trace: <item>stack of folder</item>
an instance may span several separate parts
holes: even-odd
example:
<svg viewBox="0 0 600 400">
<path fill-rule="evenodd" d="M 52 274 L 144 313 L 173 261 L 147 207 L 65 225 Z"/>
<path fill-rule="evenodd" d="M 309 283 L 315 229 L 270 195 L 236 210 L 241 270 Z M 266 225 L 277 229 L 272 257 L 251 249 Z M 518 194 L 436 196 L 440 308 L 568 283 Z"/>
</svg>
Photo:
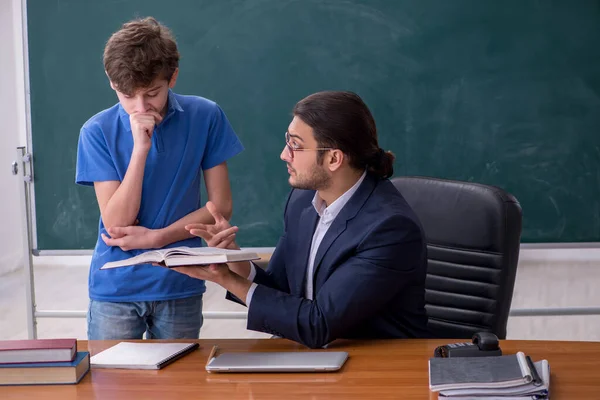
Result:
<svg viewBox="0 0 600 400">
<path fill-rule="evenodd" d="M 40 339 L 36 340 L 16 340 L 0 341 L 0 385 L 35 385 L 58 384 L 77 384 L 90 369 L 90 357 L 88 352 L 77 352 L 77 343 L 75 339 Z"/>
<path fill-rule="evenodd" d="M 485 357 L 432 358 L 429 362 L 430 391 L 439 393 L 440 399 L 446 398 L 454 400 L 478 398 L 521 399 L 549 399 L 550 377 L 550 368 L 546 359 L 533 363 L 531 359 L 522 352 L 512 355 Z"/>
</svg>

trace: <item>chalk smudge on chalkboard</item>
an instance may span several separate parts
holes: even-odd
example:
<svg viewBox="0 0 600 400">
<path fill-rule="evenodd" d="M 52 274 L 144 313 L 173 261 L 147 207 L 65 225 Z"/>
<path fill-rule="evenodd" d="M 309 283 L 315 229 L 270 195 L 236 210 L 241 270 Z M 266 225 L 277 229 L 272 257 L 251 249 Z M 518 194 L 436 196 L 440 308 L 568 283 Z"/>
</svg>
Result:
<svg viewBox="0 0 600 400">
<path fill-rule="evenodd" d="M 253 222 L 245 224 L 238 226 L 240 230 L 247 230 L 255 228 L 257 228 L 268 225 L 268 222 L 264 221 L 265 222 Z"/>
<path fill-rule="evenodd" d="M 55 235 L 60 236 L 67 232 L 75 237 L 89 237 L 90 235 L 95 236 L 96 233 L 87 228 L 84 219 L 85 208 L 82 202 L 76 186 L 68 189 L 68 198 L 59 201 L 56 207 L 55 219 L 52 227 L 52 231 Z"/>
</svg>

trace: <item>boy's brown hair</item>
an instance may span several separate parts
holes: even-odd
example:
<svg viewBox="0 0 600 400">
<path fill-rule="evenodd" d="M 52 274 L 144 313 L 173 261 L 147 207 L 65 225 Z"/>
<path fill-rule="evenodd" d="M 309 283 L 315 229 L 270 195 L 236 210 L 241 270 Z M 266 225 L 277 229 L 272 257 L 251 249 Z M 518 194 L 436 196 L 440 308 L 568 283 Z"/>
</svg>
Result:
<svg viewBox="0 0 600 400">
<path fill-rule="evenodd" d="M 169 81 L 178 67 L 179 59 L 179 54 L 175 40 L 170 30 L 152 17 L 133 20 L 124 24 L 121 29 L 113 34 L 106 44 L 103 58 L 105 70 L 110 80 L 118 91 L 130 96 L 138 89 L 148 87 L 158 76 Z"/>
</svg>

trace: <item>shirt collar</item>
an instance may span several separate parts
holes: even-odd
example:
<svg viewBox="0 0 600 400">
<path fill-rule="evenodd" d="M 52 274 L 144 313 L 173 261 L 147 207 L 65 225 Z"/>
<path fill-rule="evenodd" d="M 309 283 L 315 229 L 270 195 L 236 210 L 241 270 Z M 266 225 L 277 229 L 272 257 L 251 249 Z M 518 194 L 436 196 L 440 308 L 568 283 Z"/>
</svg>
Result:
<svg viewBox="0 0 600 400">
<path fill-rule="evenodd" d="M 173 90 L 169 89 L 168 98 L 168 113 L 173 110 L 174 111 L 182 112 L 184 111 L 177 100 L 175 94 L 171 91 Z"/>
<path fill-rule="evenodd" d="M 312 201 L 313 206 L 323 222 L 328 222 L 334 220 L 352 196 L 358 189 L 360 185 L 364 180 L 366 176 L 366 171 L 364 171 L 362 175 L 356 183 L 348 190 L 327 207 L 325 202 L 318 194 L 318 190 L 315 194 Z"/>
<path fill-rule="evenodd" d="M 176 112 L 184 112 L 184 111 L 171 89 L 169 89 L 168 94 L 167 108 L 167 112 L 163 121 L 163 122 L 173 114 Z M 130 125 L 129 114 L 125 111 L 120 102 L 118 106 L 120 116 L 123 123 L 127 129 L 131 130 Z"/>
</svg>

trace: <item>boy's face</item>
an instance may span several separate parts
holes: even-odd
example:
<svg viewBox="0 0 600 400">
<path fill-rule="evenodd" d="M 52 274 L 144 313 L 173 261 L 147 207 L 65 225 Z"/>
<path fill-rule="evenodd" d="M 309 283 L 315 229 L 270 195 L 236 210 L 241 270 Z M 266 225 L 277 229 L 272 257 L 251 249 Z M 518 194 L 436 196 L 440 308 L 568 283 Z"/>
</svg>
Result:
<svg viewBox="0 0 600 400">
<path fill-rule="evenodd" d="M 174 87 L 177 79 L 178 71 L 177 69 L 169 81 L 163 78 L 156 78 L 148 87 L 137 89 L 133 94 L 129 95 L 119 92 L 111 81 L 111 87 L 116 93 L 120 103 L 125 111 L 130 115 L 138 113 L 146 113 L 150 111 L 155 111 L 164 117 L 166 113 L 169 89 Z"/>
</svg>

